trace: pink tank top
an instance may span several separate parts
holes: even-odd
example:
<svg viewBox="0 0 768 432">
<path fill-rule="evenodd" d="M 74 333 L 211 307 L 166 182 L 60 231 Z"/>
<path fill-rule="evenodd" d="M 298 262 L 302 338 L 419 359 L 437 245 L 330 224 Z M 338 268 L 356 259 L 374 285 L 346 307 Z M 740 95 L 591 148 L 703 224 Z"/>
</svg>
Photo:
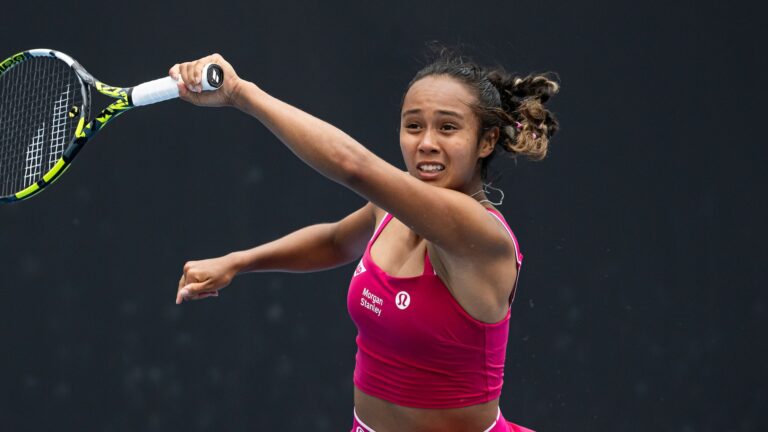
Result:
<svg viewBox="0 0 768 432">
<path fill-rule="evenodd" d="M 349 287 L 347 303 L 349 313 L 358 330 L 354 384 L 365 393 L 399 405 L 420 408 L 456 408 L 483 403 L 498 397 L 501 393 L 511 306 L 516 289 L 517 280 L 511 281 L 515 286 L 510 297 L 510 309 L 500 322 L 491 324 L 481 322 L 471 316 L 461 307 L 435 272 L 425 251 L 423 275 L 413 277 L 394 277 L 387 274 L 371 260 L 370 249 L 393 215 L 386 214 L 374 233 L 355 271 Z M 498 211 L 487 210 L 505 226 L 516 247 L 518 276 L 522 257 L 516 238 Z"/>
</svg>

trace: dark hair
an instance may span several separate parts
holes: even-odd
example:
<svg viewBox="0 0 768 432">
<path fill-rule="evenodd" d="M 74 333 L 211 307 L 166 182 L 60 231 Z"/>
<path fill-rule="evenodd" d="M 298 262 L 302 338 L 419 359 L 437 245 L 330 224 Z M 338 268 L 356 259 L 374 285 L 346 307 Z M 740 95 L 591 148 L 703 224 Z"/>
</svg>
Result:
<svg viewBox="0 0 768 432">
<path fill-rule="evenodd" d="M 559 89 L 559 83 L 547 74 L 533 74 L 525 76 L 518 76 L 507 72 L 502 68 L 486 69 L 446 48 L 441 48 L 436 59 L 418 72 L 408 85 L 406 93 L 414 83 L 428 76 L 443 75 L 454 78 L 468 86 L 477 95 L 477 101 L 472 108 L 480 119 L 480 134 L 495 126 L 500 130 L 499 140 L 503 149 L 511 153 L 512 157 L 525 156 L 533 160 L 541 160 L 546 156 L 550 138 L 558 131 L 558 123 L 554 115 L 543 106 Z M 484 181 L 487 176 L 487 168 L 490 161 L 495 155 L 496 151 L 482 160 L 481 174 Z"/>
</svg>

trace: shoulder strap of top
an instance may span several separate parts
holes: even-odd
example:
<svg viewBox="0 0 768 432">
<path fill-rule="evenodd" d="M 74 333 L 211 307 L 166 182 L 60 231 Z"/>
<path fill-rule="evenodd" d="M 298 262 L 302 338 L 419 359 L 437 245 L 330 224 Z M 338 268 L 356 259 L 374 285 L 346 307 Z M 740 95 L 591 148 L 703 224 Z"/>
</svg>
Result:
<svg viewBox="0 0 768 432">
<path fill-rule="evenodd" d="M 510 228 L 501 214 L 497 210 L 489 208 L 486 208 L 503 226 L 509 234 L 514 244 L 517 259 L 518 267 L 522 264 L 523 255 L 520 250 L 519 244 L 514 234 Z"/>
<path fill-rule="evenodd" d="M 513 288 L 508 301 L 510 308 L 515 298 L 518 283 L 520 274 L 523 255 L 520 251 L 519 245 L 516 238 L 514 234 L 506 222 L 501 214 L 496 210 L 490 208 L 486 208 L 505 228 L 509 234 L 513 241 L 516 252 L 517 262 L 517 272 L 514 283 Z"/>
<path fill-rule="evenodd" d="M 432 265 L 429 256 L 428 250 L 425 246 L 424 259 L 424 264 L 423 271 L 422 275 L 437 275 L 437 274 Z"/>
<path fill-rule="evenodd" d="M 370 243 L 371 243 L 375 242 L 378 237 L 383 229 L 389 222 L 392 218 L 392 215 L 387 212 L 380 222 L 376 229 L 375 230 L 369 242 Z"/>
<path fill-rule="evenodd" d="M 381 233 L 386 225 L 392 220 L 393 216 L 387 212 L 384 217 L 375 231 L 369 242 L 369 247 L 376 241 L 378 237 Z M 424 269 L 422 275 L 436 275 L 436 272 L 433 267 L 428 256 L 428 252 L 425 248 L 424 259 Z"/>
</svg>

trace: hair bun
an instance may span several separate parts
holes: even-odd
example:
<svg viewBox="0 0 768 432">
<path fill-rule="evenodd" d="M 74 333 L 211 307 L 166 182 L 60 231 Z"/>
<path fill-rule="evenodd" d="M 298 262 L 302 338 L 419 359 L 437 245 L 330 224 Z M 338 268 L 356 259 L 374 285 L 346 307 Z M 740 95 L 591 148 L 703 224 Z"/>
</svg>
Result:
<svg viewBox="0 0 768 432">
<path fill-rule="evenodd" d="M 541 160 L 547 155 L 549 140 L 557 131 L 559 126 L 554 115 L 543 106 L 553 96 L 558 93 L 560 87 L 557 81 L 544 74 L 534 74 L 523 77 L 511 75 L 502 70 L 495 70 L 487 73 L 487 78 L 499 92 L 501 107 L 509 116 L 509 125 L 502 128 L 502 147 L 514 155 L 524 155 L 534 160 Z"/>
<path fill-rule="evenodd" d="M 560 85 L 554 80 L 550 79 L 545 75 L 530 75 L 523 78 L 515 77 L 512 87 L 512 94 L 522 99 L 529 98 L 533 98 L 538 99 L 541 103 L 545 103 L 553 96 L 558 93 Z"/>
</svg>

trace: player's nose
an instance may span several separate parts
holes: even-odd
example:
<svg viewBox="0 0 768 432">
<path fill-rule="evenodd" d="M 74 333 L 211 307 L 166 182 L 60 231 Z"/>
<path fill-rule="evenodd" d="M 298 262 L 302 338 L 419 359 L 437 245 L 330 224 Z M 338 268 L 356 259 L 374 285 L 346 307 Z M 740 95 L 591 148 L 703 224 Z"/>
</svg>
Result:
<svg viewBox="0 0 768 432">
<path fill-rule="evenodd" d="M 418 151 L 421 153 L 437 153 L 440 151 L 435 134 L 432 130 L 427 130 L 421 137 L 418 144 Z"/>
</svg>

